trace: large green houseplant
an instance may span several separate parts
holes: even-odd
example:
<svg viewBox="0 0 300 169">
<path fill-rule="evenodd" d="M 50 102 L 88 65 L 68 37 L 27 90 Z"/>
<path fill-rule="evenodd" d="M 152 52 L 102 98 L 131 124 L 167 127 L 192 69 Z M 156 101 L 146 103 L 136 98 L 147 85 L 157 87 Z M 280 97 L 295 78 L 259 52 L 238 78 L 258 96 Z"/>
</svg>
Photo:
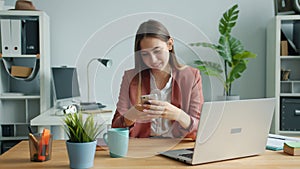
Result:
<svg viewBox="0 0 300 169">
<path fill-rule="evenodd" d="M 97 137 L 101 131 L 102 124 L 98 125 L 98 124 L 94 122 L 93 114 L 89 114 L 85 119 L 80 111 L 79 113 L 72 113 L 66 115 L 64 120 L 65 124 L 64 128 L 69 138 L 66 142 L 67 148 L 70 164 L 70 168 L 89 168 L 93 167 L 94 159 L 96 148 Z"/>
<path fill-rule="evenodd" d="M 197 60 L 196 59 L 195 63 L 200 71 L 207 75 L 216 77 L 219 81 L 220 80 L 224 87 L 224 96 L 232 96 L 231 90 L 232 84 L 236 79 L 240 78 L 242 74 L 247 68 L 248 58 L 255 58 L 256 54 L 253 53 L 246 50 L 244 50 L 244 46 L 242 45 L 241 41 L 232 36 L 231 32 L 237 21 L 239 12 L 237 3 L 224 13 L 222 17 L 219 22 L 219 31 L 220 35 L 219 39 L 218 44 L 216 44 L 205 42 L 190 43 L 191 46 L 199 46 L 211 48 L 217 52 L 224 62 L 224 68 L 219 64 L 214 62 Z"/>
</svg>

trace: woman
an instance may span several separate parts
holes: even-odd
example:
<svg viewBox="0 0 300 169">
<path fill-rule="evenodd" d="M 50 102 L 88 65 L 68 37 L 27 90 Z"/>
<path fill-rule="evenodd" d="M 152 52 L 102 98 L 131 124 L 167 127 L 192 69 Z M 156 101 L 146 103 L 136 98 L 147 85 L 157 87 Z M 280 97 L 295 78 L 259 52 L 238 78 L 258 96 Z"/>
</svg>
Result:
<svg viewBox="0 0 300 169">
<path fill-rule="evenodd" d="M 125 71 L 122 81 L 117 108 L 112 123 L 112 127 L 118 128 L 129 127 L 130 131 L 130 137 L 150 137 L 154 136 L 169 137 L 187 137 L 195 139 L 203 102 L 202 85 L 199 70 L 191 67 L 179 64 L 175 56 L 174 44 L 174 40 L 169 34 L 168 30 L 159 22 L 154 20 L 150 20 L 141 24 L 138 28 L 135 39 L 135 68 L 130 70 Z M 141 104 L 141 96 L 146 94 L 154 93 L 158 95 L 159 99 L 147 101 L 151 104 Z"/>
</svg>

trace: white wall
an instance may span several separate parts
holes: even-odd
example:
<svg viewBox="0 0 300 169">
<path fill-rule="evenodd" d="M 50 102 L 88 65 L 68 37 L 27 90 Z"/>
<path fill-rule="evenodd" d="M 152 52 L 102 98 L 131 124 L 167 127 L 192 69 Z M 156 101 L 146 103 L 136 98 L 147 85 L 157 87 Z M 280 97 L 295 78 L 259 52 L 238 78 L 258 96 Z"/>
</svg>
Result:
<svg viewBox="0 0 300 169">
<path fill-rule="evenodd" d="M 88 60 L 94 57 L 107 57 L 113 59 L 114 64 L 112 68 L 107 69 L 97 63 L 93 63 L 90 70 L 91 74 L 91 90 L 95 92 L 95 100 L 108 104 L 115 103 L 118 97 L 119 85 L 124 70 L 133 66 L 133 36 L 138 26 L 141 22 L 151 18 L 157 19 L 161 21 L 165 24 L 176 41 L 176 51 L 182 62 L 189 64 L 200 57 L 210 56 L 215 53 L 205 49 L 198 49 L 190 48 L 187 44 L 191 42 L 207 40 L 216 42 L 218 38 L 218 23 L 222 13 L 236 3 L 239 3 L 240 14 L 238 23 L 233 32 L 236 37 L 241 40 L 247 50 L 249 50 L 257 54 L 257 58 L 249 61 L 248 68 L 242 77 L 238 82 L 239 85 L 234 85 L 234 93 L 238 93 L 243 98 L 257 98 L 265 96 L 265 73 L 266 41 L 266 28 L 267 24 L 274 14 L 273 4 L 273 0 L 208 0 L 153 0 L 149 1 L 133 0 L 112 0 L 108 1 L 98 0 L 81 1 L 75 0 L 32 0 L 37 8 L 46 12 L 50 16 L 51 32 L 51 61 L 53 66 L 66 65 L 77 66 L 80 73 L 82 95 L 86 98 L 86 67 Z M 210 99 L 211 92 L 215 95 L 221 94 L 221 89 L 210 89 L 210 84 L 216 84 L 209 81 L 209 78 L 203 77 L 206 100 Z M 10 1 L 6 4 L 15 4 Z"/>
</svg>

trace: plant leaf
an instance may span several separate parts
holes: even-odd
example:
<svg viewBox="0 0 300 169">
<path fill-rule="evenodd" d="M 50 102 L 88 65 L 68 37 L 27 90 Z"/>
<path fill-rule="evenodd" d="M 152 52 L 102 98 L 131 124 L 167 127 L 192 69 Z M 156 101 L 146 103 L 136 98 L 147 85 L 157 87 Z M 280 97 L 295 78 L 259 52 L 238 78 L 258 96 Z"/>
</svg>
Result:
<svg viewBox="0 0 300 169">
<path fill-rule="evenodd" d="M 235 80 L 241 77 L 241 75 L 246 69 L 247 68 L 246 65 L 247 62 L 245 60 L 241 60 L 238 62 L 239 63 L 235 65 L 230 72 L 228 79 L 227 78 L 226 83 L 231 83 Z"/>
<path fill-rule="evenodd" d="M 195 43 L 190 43 L 191 46 L 199 46 L 206 47 L 210 48 L 214 50 L 217 50 L 218 47 L 214 44 L 206 42 L 197 42 Z"/>
<path fill-rule="evenodd" d="M 214 76 L 223 83 L 225 83 L 225 81 L 223 77 L 222 76 L 223 71 L 220 65 L 216 63 L 208 61 L 195 60 L 197 61 L 193 62 L 196 64 L 198 69 L 205 74 L 209 76 Z"/>
<path fill-rule="evenodd" d="M 218 52 L 221 57 L 226 61 L 231 62 L 232 58 L 231 56 L 232 56 L 231 52 L 230 47 L 229 37 L 227 36 L 222 36 L 224 35 L 220 36 L 219 41 Z"/>
<path fill-rule="evenodd" d="M 80 113 L 70 114 L 66 115 L 64 121 L 66 125 L 64 128 L 71 142 L 89 142 L 94 141 L 99 134 L 100 134 L 101 130 L 100 130 L 104 122 L 102 124 L 98 125 L 97 122 L 95 125 L 93 115 L 88 115 L 86 119 L 84 120 L 82 113 L 78 112 Z"/>
<path fill-rule="evenodd" d="M 242 45 L 241 41 L 232 36 L 231 33 L 233 28 L 236 24 L 238 19 L 239 10 L 238 9 L 238 5 L 236 4 L 229 9 L 223 13 L 222 17 L 219 21 L 219 30 L 220 36 L 218 40 L 218 44 L 205 43 L 201 42 L 195 43 L 192 45 L 197 46 L 201 46 L 210 48 L 216 51 L 224 61 L 224 71 L 218 71 L 218 67 L 212 63 L 203 61 L 196 61 L 197 67 L 200 71 L 207 75 L 217 77 L 221 81 L 223 85 L 227 95 L 231 95 L 231 85 L 234 80 L 240 78 L 242 74 L 247 68 L 248 58 L 255 58 L 256 54 L 244 50 L 244 46 Z M 226 79 L 223 79 L 222 73 L 224 73 Z"/>
<path fill-rule="evenodd" d="M 240 41 L 240 40 L 237 39 L 231 36 L 229 38 L 229 46 L 231 51 L 231 55 L 233 56 L 244 51 L 244 48 Z"/>
<path fill-rule="evenodd" d="M 236 24 L 237 18 L 238 20 L 238 16 L 239 10 L 237 9 L 238 7 L 237 3 L 236 5 L 235 5 L 225 12 L 224 11 L 223 16 L 220 20 L 219 25 L 219 31 L 221 35 L 225 35 L 226 36 L 230 34 L 232 29 Z"/>
<path fill-rule="evenodd" d="M 236 60 L 242 60 L 248 58 L 256 58 L 256 54 L 253 53 L 248 51 L 244 51 L 240 53 L 238 53 L 232 57 Z"/>
</svg>

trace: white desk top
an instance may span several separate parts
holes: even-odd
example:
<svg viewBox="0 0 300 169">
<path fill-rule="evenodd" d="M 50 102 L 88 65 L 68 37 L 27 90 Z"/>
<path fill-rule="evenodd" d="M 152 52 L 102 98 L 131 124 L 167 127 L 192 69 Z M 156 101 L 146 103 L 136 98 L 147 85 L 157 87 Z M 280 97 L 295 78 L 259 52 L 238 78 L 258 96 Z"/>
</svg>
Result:
<svg viewBox="0 0 300 169">
<path fill-rule="evenodd" d="M 61 111 L 55 108 L 52 108 L 48 110 L 44 112 L 43 112 L 38 116 L 32 119 L 30 123 L 32 127 L 33 126 L 62 126 L 63 124 L 63 120 L 64 116 L 60 116 L 56 115 L 56 111 Z M 103 120 L 107 123 L 105 124 L 110 124 L 112 120 L 114 112 L 115 112 L 115 106 L 113 105 L 106 105 L 108 106 L 102 109 L 105 110 L 110 110 L 113 112 L 95 113 L 94 119 L 99 123 L 103 121 Z"/>
</svg>

